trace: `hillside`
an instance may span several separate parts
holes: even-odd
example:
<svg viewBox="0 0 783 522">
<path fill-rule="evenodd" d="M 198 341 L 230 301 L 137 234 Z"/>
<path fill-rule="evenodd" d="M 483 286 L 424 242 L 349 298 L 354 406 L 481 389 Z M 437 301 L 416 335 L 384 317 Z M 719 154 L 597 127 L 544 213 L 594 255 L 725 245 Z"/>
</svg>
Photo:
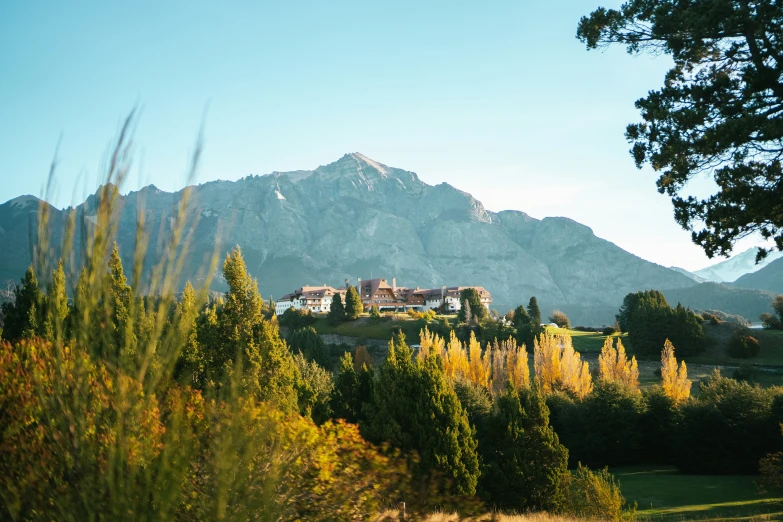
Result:
<svg viewBox="0 0 783 522">
<path fill-rule="evenodd" d="M 744 288 L 751 288 L 764 290 L 779 294 L 783 293 L 783 259 L 777 259 L 758 271 L 753 273 L 747 274 L 739 278 L 733 285 Z"/>
<path fill-rule="evenodd" d="M 685 288 L 664 290 L 663 292 L 668 302 L 673 306 L 679 303 L 694 309 L 705 310 L 716 309 L 734 315 L 740 315 L 751 321 L 757 321 L 760 314 L 767 312 L 772 312 L 771 303 L 774 295 L 767 291 L 734 287 L 736 286 L 709 282 Z"/>
<path fill-rule="evenodd" d="M 407 286 L 482 285 L 495 297 L 493 307 L 504 312 L 536 295 L 545 315 L 557 307 L 567 312 L 575 324 L 609 324 L 626 293 L 645 288 L 673 289 L 693 286 L 697 283 L 683 274 L 644 260 L 594 235 L 591 229 L 565 217 L 535 219 L 519 211 L 488 212 L 474 197 L 446 183 L 433 186 L 422 182 L 415 173 L 383 165 L 355 152 L 314 170 L 251 176 L 235 182 L 217 181 L 195 186 L 188 212 L 194 240 L 186 254 L 185 277 L 195 280 L 217 241 L 220 251 L 239 244 L 264 296 L 279 296 L 304 284 L 342 285 L 346 279 L 356 282 L 356 277 L 396 277 L 398 284 Z M 135 248 L 135 223 L 141 211 L 152 234 L 150 256 L 168 232 L 171 212 L 182 193 L 165 193 L 152 186 L 124 196 L 117 239 L 124 257 L 129 260 Z M 0 277 L 19 279 L 30 259 L 30 231 L 35 229 L 37 201 L 26 199 L 22 204 L 15 199 L 0 206 L 0 236 L 7 247 L 0 254 Z M 83 223 L 89 226 L 97 203 L 94 195 L 75 209 Z M 54 222 L 61 222 L 64 212 L 50 207 Z M 221 280 L 215 280 L 215 288 L 222 289 Z"/>
</svg>

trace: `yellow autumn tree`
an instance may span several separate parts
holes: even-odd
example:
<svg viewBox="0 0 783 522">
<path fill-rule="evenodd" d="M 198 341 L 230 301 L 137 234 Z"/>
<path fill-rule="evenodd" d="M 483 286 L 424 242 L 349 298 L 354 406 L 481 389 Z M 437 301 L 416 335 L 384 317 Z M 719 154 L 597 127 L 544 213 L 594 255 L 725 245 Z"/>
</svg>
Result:
<svg viewBox="0 0 783 522">
<path fill-rule="evenodd" d="M 661 370 L 663 392 L 677 404 L 689 398 L 692 383 L 687 376 L 687 368 L 685 362 L 681 361 L 678 368 L 677 361 L 674 354 L 674 347 L 670 341 L 666 339 L 661 356 L 661 361 L 662 365 Z"/>
<path fill-rule="evenodd" d="M 518 346 L 512 337 L 500 343 L 495 339 L 492 351 L 492 392 L 497 395 L 505 391 L 508 382 L 516 389 L 520 389 L 528 387 L 530 383 L 530 372 L 528 364 L 528 354 L 524 345 Z"/>
<path fill-rule="evenodd" d="M 573 392 L 580 400 L 593 390 L 592 378 L 589 371 L 588 363 L 581 360 L 581 355 L 574 350 L 571 337 L 566 333 L 558 337 L 562 350 L 560 356 L 560 379 L 559 383 L 561 388 Z"/>
<path fill-rule="evenodd" d="M 544 394 L 550 393 L 555 389 L 565 389 L 574 393 L 577 397 L 582 398 L 592 391 L 593 386 L 588 364 L 582 361 L 579 353 L 574 350 L 570 335 L 565 330 L 556 334 L 546 331 L 535 340 L 534 349 L 534 366 L 537 384 Z"/>
<path fill-rule="evenodd" d="M 422 361 L 427 359 L 432 351 L 435 336 L 428 330 L 427 326 L 425 326 L 424 329 L 420 330 L 420 346 L 417 355 L 418 360 Z"/>
<path fill-rule="evenodd" d="M 599 357 L 599 378 L 601 381 L 614 382 L 618 382 L 631 389 L 639 391 L 639 375 L 638 364 L 634 355 L 629 362 L 622 342 L 618 337 L 615 348 L 611 337 L 607 337 Z"/>
<path fill-rule="evenodd" d="M 469 363 L 466 351 L 463 345 L 452 330 L 449 340 L 444 361 L 444 369 L 447 376 L 453 379 L 463 379 L 469 374 Z"/>
<path fill-rule="evenodd" d="M 474 333 L 471 331 L 468 347 L 469 365 L 467 375 L 468 379 L 475 384 L 490 389 L 490 384 L 491 367 L 487 357 L 482 357 L 482 352 L 481 345 L 477 340 Z"/>
<path fill-rule="evenodd" d="M 534 340 L 534 366 L 536 382 L 544 394 L 550 393 L 556 386 L 560 380 L 560 345 L 558 337 L 551 332 L 546 331 Z"/>
</svg>

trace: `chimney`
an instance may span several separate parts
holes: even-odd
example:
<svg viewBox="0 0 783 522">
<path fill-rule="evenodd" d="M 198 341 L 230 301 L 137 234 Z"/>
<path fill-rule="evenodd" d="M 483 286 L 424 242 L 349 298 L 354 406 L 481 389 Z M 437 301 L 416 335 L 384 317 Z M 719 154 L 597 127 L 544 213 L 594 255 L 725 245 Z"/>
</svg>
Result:
<svg viewBox="0 0 783 522">
<path fill-rule="evenodd" d="M 444 285 L 442 285 L 441 290 L 441 302 L 444 302 L 445 300 L 445 294 L 446 286 Z"/>
<path fill-rule="evenodd" d="M 357 291 L 360 295 L 361 297 L 361 277 L 357 278 L 357 285 L 356 287 Z"/>
<path fill-rule="evenodd" d="M 392 288 L 393 292 L 396 292 L 396 277 L 393 277 L 392 280 Z"/>
<path fill-rule="evenodd" d="M 347 289 L 349 286 L 349 279 L 346 278 L 345 281 L 345 288 Z"/>
</svg>

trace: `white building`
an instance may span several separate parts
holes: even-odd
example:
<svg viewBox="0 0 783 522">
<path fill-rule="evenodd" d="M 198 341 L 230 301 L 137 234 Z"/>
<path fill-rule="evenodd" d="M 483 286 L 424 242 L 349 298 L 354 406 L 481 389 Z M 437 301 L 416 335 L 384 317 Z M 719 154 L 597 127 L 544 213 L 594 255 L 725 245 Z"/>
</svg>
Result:
<svg viewBox="0 0 783 522">
<path fill-rule="evenodd" d="M 335 294 L 342 294 L 344 299 L 345 290 L 324 285 L 322 286 L 304 286 L 294 292 L 284 296 L 276 302 L 276 315 L 282 315 L 288 308 L 305 309 L 315 313 L 328 313 L 331 308 L 331 304 Z"/>
</svg>

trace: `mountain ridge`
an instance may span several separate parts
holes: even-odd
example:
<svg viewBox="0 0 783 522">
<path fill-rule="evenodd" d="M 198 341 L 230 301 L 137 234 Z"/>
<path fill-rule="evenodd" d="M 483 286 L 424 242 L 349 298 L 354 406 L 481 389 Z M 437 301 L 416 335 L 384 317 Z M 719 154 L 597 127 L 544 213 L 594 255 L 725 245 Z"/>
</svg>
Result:
<svg viewBox="0 0 783 522">
<path fill-rule="evenodd" d="M 567 217 L 534 218 L 518 210 L 488 211 L 477 198 L 445 182 L 434 185 L 425 184 L 414 172 L 385 165 L 358 153 L 351 153 L 315 169 L 247 176 L 236 181 L 212 181 L 190 187 L 192 198 L 186 212 L 194 228 L 184 276 L 195 280 L 205 252 L 212 252 L 216 241 L 221 252 L 236 244 L 243 248 L 250 272 L 258 278 L 263 295 L 281 295 L 305 284 L 327 282 L 338 284 L 361 277 L 396 277 L 399 284 L 409 286 L 482 285 L 494 295 L 493 307 L 503 312 L 537 295 L 545 316 L 556 307 L 570 314 L 573 323 L 610 324 L 623 297 L 631 291 L 653 288 L 665 289 L 692 287 L 697 283 L 685 275 L 643 259 L 594 234 L 590 228 Z M 165 192 L 152 185 L 121 197 L 117 238 L 123 257 L 129 261 L 134 248 L 135 223 L 141 213 L 157 241 L 167 233 L 167 224 L 184 191 Z M 0 229 L 15 228 L 14 249 L 21 253 L 31 245 L 20 235 L 21 219 L 11 217 L 7 203 L 0 206 Z M 18 279 L 29 261 L 0 251 L 0 277 Z M 97 196 L 91 196 L 74 209 L 86 217 L 94 207 Z M 37 212 L 22 208 L 30 221 L 36 219 Z M 52 212 L 55 223 L 62 220 L 65 211 Z M 151 248 L 150 256 L 160 253 Z"/>
</svg>

